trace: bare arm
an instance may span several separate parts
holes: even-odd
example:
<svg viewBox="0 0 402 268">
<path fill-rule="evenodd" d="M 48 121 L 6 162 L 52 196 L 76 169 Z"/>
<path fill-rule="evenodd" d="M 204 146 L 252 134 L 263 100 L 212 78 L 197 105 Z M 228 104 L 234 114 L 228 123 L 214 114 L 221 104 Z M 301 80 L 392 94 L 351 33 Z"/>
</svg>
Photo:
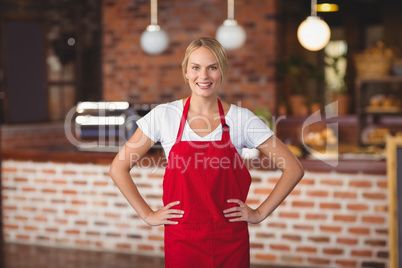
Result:
<svg viewBox="0 0 402 268">
<path fill-rule="evenodd" d="M 179 203 L 173 202 L 167 205 L 163 208 L 155 212 L 150 207 L 143 198 L 130 175 L 130 171 L 135 164 L 147 153 L 149 149 L 153 146 L 154 142 L 142 132 L 140 128 L 137 128 L 137 130 L 125 145 L 121 149 L 114 159 L 110 167 L 110 175 L 114 182 L 133 208 L 144 221 L 151 225 L 172 224 L 176 224 L 177 222 L 168 219 L 182 217 L 183 211 L 171 209 L 171 208 Z"/>
<path fill-rule="evenodd" d="M 260 205 L 257 209 L 253 210 L 240 200 L 234 199 L 228 201 L 239 205 L 239 206 L 223 211 L 227 217 L 237 217 L 230 220 L 231 221 L 246 221 L 252 223 L 258 223 L 262 221 L 272 213 L 288 195 L 293 189 L 304 175 L 304 172 L 300 163 L 294 155 L 276 136 L 272 136 L 259 146 L 258 149 L 266 156 L 275 155 L 275 157 L 270 159 L 276 166 L 282 170 L 282 175 L 271 193 Z M 278 164 L 280 163 L 284 166 Z"/>
</svg>

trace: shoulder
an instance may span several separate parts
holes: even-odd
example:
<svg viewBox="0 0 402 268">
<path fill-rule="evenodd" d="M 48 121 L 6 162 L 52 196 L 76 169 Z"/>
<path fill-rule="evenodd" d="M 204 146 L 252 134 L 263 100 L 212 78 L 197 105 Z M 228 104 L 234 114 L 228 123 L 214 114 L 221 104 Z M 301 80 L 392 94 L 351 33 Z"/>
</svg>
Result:
<svg viewBox="0 0 402 268">
<path fill-rule="evenodd" d="M 157 114 L 167 114 L 181 113 L 182 109 L 182 100 L 176 100 L 174 101 L 156 105 L 151 111 Z"/>
<path fill-rule="evenodd" d="M 252 111 L 247 108 L 241 107 L 234 104 L 226 103 L 228 104 L 227 108 L 228 112 L 227 111 L 227 116 L 232 117 L 240 117 L 244 119 L 257 116 L 252 112 Z M 226 114 L 226 112 L 225 108 L 224 108 L 225 112 Z M 224 107 L 224 105 L 222 106 Z"/>
</svg>

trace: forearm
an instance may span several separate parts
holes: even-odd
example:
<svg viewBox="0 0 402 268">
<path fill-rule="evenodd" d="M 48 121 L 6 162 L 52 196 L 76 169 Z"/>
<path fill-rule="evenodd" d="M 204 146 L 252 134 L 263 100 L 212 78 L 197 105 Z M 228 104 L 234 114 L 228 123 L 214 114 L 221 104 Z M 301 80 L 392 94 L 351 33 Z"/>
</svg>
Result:
<svg viewBox="0 0 402 268">
<path fill-rule="evenodd" d="M 261 221 L 268 217 L 283 201 L 287 197 L 303 176 L 303 171 L 296 168 L 296 170 L 288 170 L 284 171 L 282 175 L 273 190 L 270 194 L 260 205 L 257 210 L 261 218 Z"/>
</svg>

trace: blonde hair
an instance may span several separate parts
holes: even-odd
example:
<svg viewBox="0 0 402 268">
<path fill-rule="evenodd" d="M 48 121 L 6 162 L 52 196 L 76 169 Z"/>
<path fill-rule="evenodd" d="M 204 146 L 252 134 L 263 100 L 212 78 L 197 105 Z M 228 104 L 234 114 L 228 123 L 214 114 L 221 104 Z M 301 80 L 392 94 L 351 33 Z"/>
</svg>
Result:
<svg viewBox="0 0 402 268">
<path fill-rule="evenodd" d="M 214 55 L 217 60 L 219 68 L 221 75 L 221 83 L 226 79 L 228 68 L 227 55 L 224 49 L 220 43 L 216 40 L 212 38 L 203 37 L 195 40 L 190 43 L 186 50 L 184 58 L 182 62 L 182 72 L 185 82 L 188 83 L 186 76 L 186 71 L 189 59 L 190 54 L 195 50 L 200 47 L 204 47 L 210 50 Z"/>
</svg>

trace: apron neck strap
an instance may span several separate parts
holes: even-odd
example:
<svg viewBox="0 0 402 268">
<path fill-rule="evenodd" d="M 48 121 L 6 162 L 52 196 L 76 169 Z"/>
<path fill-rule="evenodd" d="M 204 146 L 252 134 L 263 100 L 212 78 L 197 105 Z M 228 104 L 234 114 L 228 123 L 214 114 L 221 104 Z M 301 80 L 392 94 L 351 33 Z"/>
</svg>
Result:
<svg viewBox="0 0 402 268">
<path fill-rule="evenodd" d="M 184 107 L 179 128 L 178 134 L 177 135 L 176 142 L 177 144 L 180 140 L 181 141 L 184 128 L 187 118 L 188 110 L 189 110 L 191 95 L 187 100 Z M 226 124 L 224 111 L 221 102 L 218 97 L 218 104 L 220 116 L 221 123 L 223 130 L 222 136 L 222 140 L 226 140 L 230 139 L 229 134 L 229 126 Z"/>
</svg>

